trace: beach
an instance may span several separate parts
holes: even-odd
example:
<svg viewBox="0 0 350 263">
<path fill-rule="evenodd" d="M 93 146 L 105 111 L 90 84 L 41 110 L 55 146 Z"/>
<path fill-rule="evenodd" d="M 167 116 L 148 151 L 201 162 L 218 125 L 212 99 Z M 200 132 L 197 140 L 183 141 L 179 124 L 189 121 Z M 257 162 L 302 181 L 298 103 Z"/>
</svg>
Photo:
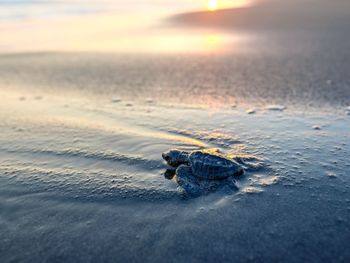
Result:
<svg viewBox="0 0 350 263">
<path fill-rule="evenodd" d="M 350 61 L 348 28 L 350 9 L 346 1 L 285 1 L 271 1 L 243 2 L 238 5 L 210 11 L 195 3 L 180 5 L 169 1 L 172 11 L 163 3 L 141 4 L 90 4 L 79 10 L 81 3 L 59 5 L 54 17 L 49 16 L 50 5 L 29 4 L 35 12 L 24 15 L 11 5 L 12 11 L 0 11 L 0 28 L 7 37 L 0 40 L 0 262 L 218 262 L 348 262 L 350 258 L 348 247 L 350 236 L 350 162 Z M 176 181 L 164 175 L 168 167 L 161 154 L 173 148 L 191 151 L 213 148 L 228 156 L 239 156 L 253 159 L 252 168 L 235 178 L 236 189 L 221 188 L 215 191 L 194 197 L 184 195 Z"/>
</svg>

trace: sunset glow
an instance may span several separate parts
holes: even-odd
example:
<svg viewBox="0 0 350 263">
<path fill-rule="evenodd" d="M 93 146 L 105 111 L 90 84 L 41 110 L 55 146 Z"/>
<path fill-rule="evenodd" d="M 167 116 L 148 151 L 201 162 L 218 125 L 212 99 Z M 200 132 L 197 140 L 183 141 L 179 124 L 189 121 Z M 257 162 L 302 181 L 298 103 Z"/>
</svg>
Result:
<svg viewBox="0 0 350 263">
<path fill-rule="evenodd" d="M 208 3 L 207 4 L 208 10 L 213 11 L 215 11 L 218 7 L 218 1 L 216 0 L 208 0 Z"/>
<path fill-rule="evenodd" d="M 247 7 L 253 4 L 254 1 L 250 0 L 206 0 L 205 2 L 207 10 L 211 11 L 215 11 L 220 9 L 235 8 Z"/>
</svg>

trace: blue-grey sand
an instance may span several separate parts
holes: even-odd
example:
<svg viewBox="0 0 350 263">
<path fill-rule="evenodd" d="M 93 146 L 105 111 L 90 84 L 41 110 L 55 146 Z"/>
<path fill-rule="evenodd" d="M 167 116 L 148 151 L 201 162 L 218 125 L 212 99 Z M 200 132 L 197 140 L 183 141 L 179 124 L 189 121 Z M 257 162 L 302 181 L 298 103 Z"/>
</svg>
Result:
<svg viewBox="0 0 350 263">
<path fill-rule="evenodd" d="M 28 37 L 30 44 L 16 42 L 27 36 L 16 32 L 1 40 L 0 71 L 0 262 L 350 262 L 350 67 L 350 5 L 346 0 L 265 1 L 242 7 L 213 11 L 182 10 L 161 17 L 145 29 L 152 37 L 136 47 L 102 45 L 79 49 L 71 43 L 67 46 L 63 42 L 55 47 L 47 38 L 47 46 Z M 162 153 L 174 148 L 189 151 L 216 148 L 227 156 L 244 156 L 254 159 L 254 168 L 235 178 L 236 189 L 229 191 L 225 188 L 193 197 L 184 196 L 175 180 L 163 175 L 169 167 L 162 158 Z M 14 8 L 18 16 L 8 18 L 5 11 L 0 12 L 0 29 L 6 32 L 21 30 L 17 23 L 36 23 L 29 18 L 17 18 L 21 13 L 8 2 L 0 2 L 0 8 Z M 197 46 L 197 36 L 184 47 L 171 36 L 189 36 L 196 32 L 201 35 L 206 30 L 210 31 L 204 45 Z M 91 9 L 84 9 L 76 14 L 70 9 L 65 19 L 85 19 L 96 13 L 104 17 L 104 11 L 92 5 Z M 167 49 L 161 45 L 158 53 L 147 44 L 157 42 L 165 32 L 171 32 L 170 38 L 178 44 Z M 43 16 L 39 20 L 57 23 L 57 19 Z M 32 29 L 39 25 L 30 24 L 27 29 L 35 35 L 39 32 Z M 236 41 L 236 35 L 243 36 L 244 42 Z M 21 5 L 38 5 L 25 0 Z"/>
</svg>

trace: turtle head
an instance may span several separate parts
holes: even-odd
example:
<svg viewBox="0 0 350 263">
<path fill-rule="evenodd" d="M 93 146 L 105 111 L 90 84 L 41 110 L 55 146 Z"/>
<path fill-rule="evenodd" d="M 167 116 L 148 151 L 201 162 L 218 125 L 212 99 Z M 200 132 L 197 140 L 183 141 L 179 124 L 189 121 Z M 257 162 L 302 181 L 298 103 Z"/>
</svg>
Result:
<svg viewBox="0 0 350 263">
<path fill-rule="evenodd" d="M 162 157 L 167 163 L 169 165 L 173 167 L 177 167 L 182 164 L 188 164 L 189 160 L 188 159 L 189 153 L 185 151 L 179 150 L 170 150 L 170 151 L 163 153 L 162 152 Z"/>
</svg>

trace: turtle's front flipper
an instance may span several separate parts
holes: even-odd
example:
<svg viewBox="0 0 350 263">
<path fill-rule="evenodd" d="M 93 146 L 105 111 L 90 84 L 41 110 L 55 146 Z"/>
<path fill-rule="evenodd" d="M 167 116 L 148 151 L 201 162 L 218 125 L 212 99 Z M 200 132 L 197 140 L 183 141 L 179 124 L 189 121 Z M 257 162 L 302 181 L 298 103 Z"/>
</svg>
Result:
<svg viewBox="0 0 350 263">
<path fill-rule="evenodd" d="M 169 180 L 173 179 L 173 177 L 174 177 L 176 173 L 176 169 L 174 168 L 168 168 L 170 169 L 166 169 L 166 171 L 164 173 L 164 177 Z"/>
<path fill-rule="evenodd" d="M 190 196 L 195 197 L 199 196 L 201 193 L 201 189 L 198 183 L 198 179 L 194 176 L 193 175 L 190 166 L 184 165 L 180 165 L 176 170 L 176 175 L 175 179 L 178 184 L 181 188 L 185 194 Z"/>
</svg>

